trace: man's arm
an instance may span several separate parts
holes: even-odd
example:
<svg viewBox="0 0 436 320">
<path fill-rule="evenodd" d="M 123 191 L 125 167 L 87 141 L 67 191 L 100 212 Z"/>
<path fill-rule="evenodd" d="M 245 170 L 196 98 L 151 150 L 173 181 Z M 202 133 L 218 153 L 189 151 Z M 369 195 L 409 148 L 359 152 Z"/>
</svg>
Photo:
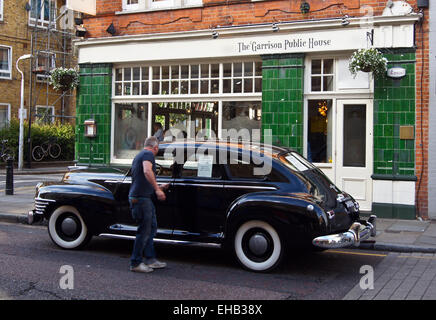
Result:
<svg viewBox="0 0 436 320">
<path fill-rule="evenodd" d="M 150 183 L 155 191 L 158 200 L 163 201 L 166 199 L 165 193 L 162 190 L 157 183 L 155 175 L 153 171 L 152 161 L 145 160 L 144 162 L 143 160 L 143 168 L 144 174 L 149 183 Z"/>
</svg>

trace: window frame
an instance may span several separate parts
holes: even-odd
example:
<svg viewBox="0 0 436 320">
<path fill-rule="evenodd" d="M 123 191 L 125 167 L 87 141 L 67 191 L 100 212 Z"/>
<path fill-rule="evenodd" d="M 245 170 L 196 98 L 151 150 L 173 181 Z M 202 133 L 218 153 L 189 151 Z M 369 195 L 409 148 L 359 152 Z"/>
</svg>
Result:
<svg viewBox="0 0 436 320">
<path fill-rule="evenodd" d="M 4 0 L 0 0 L 0 21 L 1 23 L 4 19 Z"/>
<path fill-rule="evenodd" d="M 39 109 L 51 110 L 50 118 L 48 122 L 49 123 L 53 124 L 55 121 L 55 107 L 53 106 L 40 105 L 36 105 L 35 108 L 35 116 L 37 119 L 35 120 L 39 120 L 41 118 L 37 116 L 38 112 L 38 108 Z M 41 120 L 42 122 L 42 119 Z"/>
<path fill-rule="evenodd" d="M 44 17 L 44 13 L 45 5 L 44 0 L 40 0 L 42 4 L 40 14 L 40 16 L 36 18 L 32 17 L 33 8 L 29 12 L 28 26 L 35 27 L 35 22 L 37 22 L 36 27 L 43 28 L 47 28 L 51 22 L 50 28 L 56 29 L 56 19 L 57 5 L 57 1 L 53 0 L 48 0 L 49 6 L 49 20 L 45 20 Z M 53 8 L 54 12 L 52 13 L 50 9 L 51 7 L 50 3 L 54 4 Z M 32 4 L 32 0 L 28 0 L 30 1 L 28 2 L 31 7 Z M 53 15 L 53 21 L 49 21 L 51 20 L 51 15 Z M 34 0 L 37 1 L 39 0 Z"/>
<path fill-rule="evenodd" d="M 0 79 L 12 80 L 12 60 L 13 54 L 12 56 L 13 50 L 12 46 L 0 45 L 0 49 L 4 49 L 8 50 L 8 70 L 4 72 L 1 72 L 0 70 L 0 73 L 9 73 L 9 76 L 1 76 L 0 74 Z"/>
<path fill-rule="evenodd" d="M 2 106 L 6 106 L 7 112 L 5 125 L 8 125 L 6 124 L 10 123 L 11 117 L 11 105 L 8 103 L 0 103 L 0 107 Z M 1 126 L 1 122 L 0 125 L 0 130 L 5 127 L 3 127 Z"/>
<path fill-rule="evenodd" d="M 335 92 L 336 88 L 336 59 L 333 57 L 312 57 L 310 60 L 309 87 L 310 88 L 309 92 L 312 93 L 330 93 Z M 316 61 L 314 60 L 319 60 L 321 61 L 320 74 L 314 74 L 312 69 L 313 61 Z M 324 73 L 324 61 L 326 60 L 332 60 L 332 69 L 333 73 Z M 319 77 L 321 80 L 320 86 L 320 90 L 317 91 L 313 90 L 312 85 L 312 79 L 315 77 Z M 327 77 L 332 77 L 332 89 L 330 90 L 324 90 L 324 79 Z"/>
</svg>

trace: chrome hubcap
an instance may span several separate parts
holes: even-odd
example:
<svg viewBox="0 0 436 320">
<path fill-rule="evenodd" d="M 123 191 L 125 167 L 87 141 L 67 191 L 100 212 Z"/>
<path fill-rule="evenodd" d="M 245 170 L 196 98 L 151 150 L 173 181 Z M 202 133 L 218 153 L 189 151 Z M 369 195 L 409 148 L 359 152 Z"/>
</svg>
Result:
<svg viewBox="0 0 436 320">
<path fill-rule="evenodd" d="M 249 240 L 248 244 L 250 251 L 254 254 L 259 256 L 264 255 L 268 248 L 268 241 L 266 237 L 262 234 L 260 233 L 255 233 Z"/>
<path fill-rule="evenodd" d="M 75 220 L 71 218 L 67 218 L 62 221 L 61 228 L 62 231 L 65 235 L 70 236 L 74 235 L 74 234 L 77 230 L 77 224 Z"/>
</svg>

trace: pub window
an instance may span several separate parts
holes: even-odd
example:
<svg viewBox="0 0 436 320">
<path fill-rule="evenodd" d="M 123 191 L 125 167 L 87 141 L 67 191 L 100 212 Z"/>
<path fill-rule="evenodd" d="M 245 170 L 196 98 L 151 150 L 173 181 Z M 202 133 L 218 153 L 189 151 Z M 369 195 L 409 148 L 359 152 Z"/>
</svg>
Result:
<svg viewBox="0 0 436 320">
<path fill-rule="evenodd" d="M 319 92 L 334 91 L 334 59 L 313 59 L 311 62 L 311 92 Z"/>
</svg>

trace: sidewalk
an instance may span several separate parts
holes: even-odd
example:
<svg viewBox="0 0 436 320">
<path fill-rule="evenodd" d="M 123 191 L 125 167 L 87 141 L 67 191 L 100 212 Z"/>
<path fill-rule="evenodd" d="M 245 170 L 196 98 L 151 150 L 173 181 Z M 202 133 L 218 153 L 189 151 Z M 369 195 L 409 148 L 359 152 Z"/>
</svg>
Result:
<svg viewBox="0 0 436 320">
<path fill-rule="evenodd" d="M 361 244 L 360 248 L 367 250 L 375 250 L 384 251 L 403 252 L 436 253 L 436 221 L 432 220 L 427 221 L 409 220 L 383 219 L 378 218 L 376 224 L 377 230 L 377 234 L 375 238 L 371 238 L 372 241 Z M 19 187 L 14 189 L 14 195 L 5 196 L 4 189 L 0 194 L 0 221 L 27 223 L 27 212 L 34 208 L 35 187 Z M 68 171 L 68 164 L 61 164 L 58 166 L 44 167 L 28 169 L 24 169 L 18 173 L 14 168 L 14 175 L 19 174 L 36 174 L 41 175 L 51 173 L 63 173 Z M 0 175 L 5 175 L 5 169 L 0 169 Z"/>
</svg>

